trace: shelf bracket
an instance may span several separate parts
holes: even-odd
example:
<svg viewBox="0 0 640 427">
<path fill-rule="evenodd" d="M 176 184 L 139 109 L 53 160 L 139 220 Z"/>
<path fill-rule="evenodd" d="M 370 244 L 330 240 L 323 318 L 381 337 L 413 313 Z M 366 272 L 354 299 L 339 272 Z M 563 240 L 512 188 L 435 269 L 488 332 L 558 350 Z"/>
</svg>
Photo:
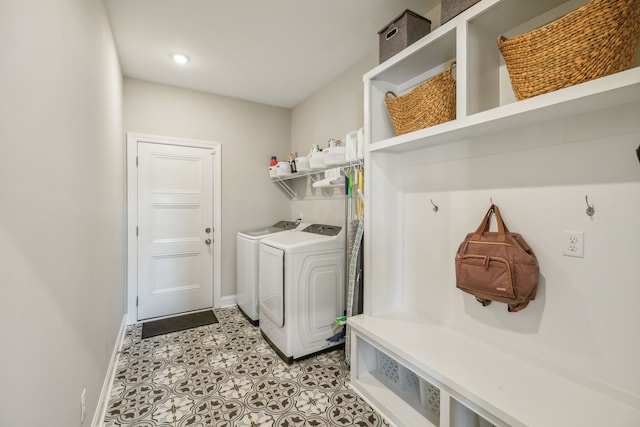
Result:
<svg viewBox="0 0 640 427">
<path fill-rule="evenodd" d="M 323 172 L 318 172 L 314 173 L 310 173 L 307 175 L 313 183 L 314 183 L 318 181 L 318 176 Z"/>
<path fill-rule="evenodd" d="M 287 195 L 293 199 L 297 199 L 297 193 L 285 182 L 287 181 L 279 180 L 275 180 L 275 182 L 284 190 Z"/>
</svg>

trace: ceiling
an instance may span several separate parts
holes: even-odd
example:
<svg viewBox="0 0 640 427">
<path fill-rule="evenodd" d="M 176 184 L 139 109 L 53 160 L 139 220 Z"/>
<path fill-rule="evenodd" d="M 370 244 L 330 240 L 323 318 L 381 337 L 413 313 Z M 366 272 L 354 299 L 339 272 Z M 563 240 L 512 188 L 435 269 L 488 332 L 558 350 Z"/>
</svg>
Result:
<svg viewBox="0 0 640 427">
<path fill-rule="evenodd" d="M 277 106 L 291 108 L 378 49 L 378 32 L 407 8 L 422 15 L 439 4 L 439 0 L 104 0 L 111 24 L 124 76 Z M 171 61 L 169 55 L 176 52 L 185 53 L 191 60 L 188 64 L 180 66 Z"/>
</svg>

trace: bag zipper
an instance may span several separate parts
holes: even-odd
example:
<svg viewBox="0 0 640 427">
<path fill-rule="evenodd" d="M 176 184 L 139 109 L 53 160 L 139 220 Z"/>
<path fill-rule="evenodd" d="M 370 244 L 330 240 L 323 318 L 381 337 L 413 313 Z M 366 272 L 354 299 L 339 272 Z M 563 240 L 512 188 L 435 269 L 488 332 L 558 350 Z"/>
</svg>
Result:
<svg viewBox="0 0 640 427">
<path fill-rule="evenodd" d="M 494 245 L 510 246 L 510 244 L 505 242 L 493 242 L 477 241 L 471 240 L 467 242 L 470 243 L 481 244 Z"/>
<path fill-rule="evenodd" d="M 484 261 L 483 266 L 484 264 L 485 269 L 488 269 L 489 264 L 492 260 L 501 262 L 501 263 L 505 264 L 509 277 L 509 281 L 511 285 L 512 289 L 514 289 L 514 293 L 515 295 L 515 290 L 513 286 L 513 278 L 512 273 L 509 262 L 505 258 L 501 257 L 496 257 L 480 255 L 464 255 L 460 258 L 464 259 L 467 258 L 483 259 Z M 506 288 L 496 288 L 496 290 L 501 291 L 506 291 Z"/>
<path fill-rule="evenodd" d="M 504 242 L 490 242 L 480 241 L 470 240 L 465 243 L 462 253 L 466 253 L 467 252 L 467 248 L 470 243 L 486 245 L 508 246 L 512 246 L 508 243 Z"/>
</svg>

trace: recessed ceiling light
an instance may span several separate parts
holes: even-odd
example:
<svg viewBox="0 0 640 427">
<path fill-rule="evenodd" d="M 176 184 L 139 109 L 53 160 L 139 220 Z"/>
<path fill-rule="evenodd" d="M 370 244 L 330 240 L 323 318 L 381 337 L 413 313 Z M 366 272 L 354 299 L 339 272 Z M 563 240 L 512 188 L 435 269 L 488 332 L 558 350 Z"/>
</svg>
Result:
<svg viewBox="0 0 640 427">
<path fill-rule="evenodd" d="M 182 65 L 186 64 L 190 61 L 189 57 L 183 54 L 179 53 L 172 53 L 174 54 L 170 54 L 171 59 L 176 63 Z"/>
</svg>

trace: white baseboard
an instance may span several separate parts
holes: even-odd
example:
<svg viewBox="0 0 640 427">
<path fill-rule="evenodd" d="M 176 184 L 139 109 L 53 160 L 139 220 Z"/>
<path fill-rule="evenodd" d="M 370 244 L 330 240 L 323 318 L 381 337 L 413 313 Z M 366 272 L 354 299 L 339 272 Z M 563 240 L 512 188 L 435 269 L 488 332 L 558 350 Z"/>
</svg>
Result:
<svg viewBox="0 0 640 427">
<path fill-rule="evenodd" d="M 98 402 L 91 425 L 93 427 L 99 427 L 103 426 L 108 404 L 113 381 L 115 375 L 118 358 L 127 324 L 127 317 L 125 313 L 123 317 L 119 332 L 115 342 L 109 365 Z"/>
</svg>

